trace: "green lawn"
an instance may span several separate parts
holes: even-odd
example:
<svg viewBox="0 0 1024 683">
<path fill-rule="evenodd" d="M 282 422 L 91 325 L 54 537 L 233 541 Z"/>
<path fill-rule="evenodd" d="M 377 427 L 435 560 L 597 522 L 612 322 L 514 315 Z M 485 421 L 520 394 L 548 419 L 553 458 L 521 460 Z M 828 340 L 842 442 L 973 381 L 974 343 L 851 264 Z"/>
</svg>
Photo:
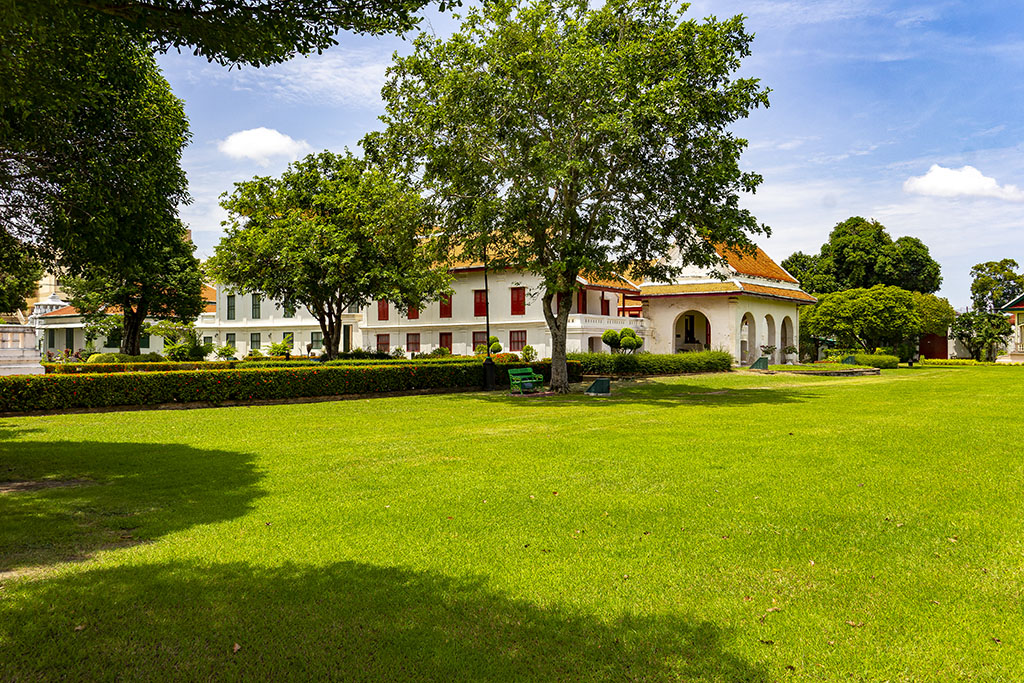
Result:
<svg viewBox="0 0 1024 683">
<path fill-rule="evenodd" d="M 1024 370 L 1017 368 L 917 368 L 857 379 L 736 373 L 614 384 L 614 398 L 523 398 L 462 394 L 282 406 L 50 416 L 0 420 L 0 481 L 58 481 L 74 485 L 0 492 L 0 679 L 240 679 L 645 680 L 684 679 L 773 681 L 793 678 L 875 680 L 1024 680 L 1024 461 L 1021 434 Z"/>
</svg>

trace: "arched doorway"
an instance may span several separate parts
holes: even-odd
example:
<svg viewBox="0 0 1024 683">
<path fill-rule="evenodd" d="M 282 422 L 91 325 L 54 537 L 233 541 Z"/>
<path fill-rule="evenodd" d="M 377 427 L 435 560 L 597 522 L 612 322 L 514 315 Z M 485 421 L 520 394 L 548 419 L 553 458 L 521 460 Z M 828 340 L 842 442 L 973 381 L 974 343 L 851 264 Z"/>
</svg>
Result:
<svg viewBox="0 0 1024 683">
<path fill-rule="evenodd" d="M 781 330 L 780 352 L 784 353 L 780 357 L 785 360 L 784 350 L 788 347 L 795 347 L 795 341 L 793 331 L 793 323 L 790 317 L 786 316 L 782 321 Z"/>
<path fill-rule="evenodd" d="M 745 313 L 741 321 L 740 340 L 740 360 L 741 364 L 751 364 L 760 357 L 760 350 L 758 347 L 758 339 L 755 318 L 750 312 Z"/>
<path fill-rule="evenodd" d="M 766 336 L 766 346 L 775 346 L 776 350 L 768 354 L 770 364 L 776 364 L 778 356 L 778 346 L 776 338 L 776 327 L 774 319 L 770 314 L 765 316 Z"/>
<path fill-rule="evenodd" d="M 696 310 L 688 310 L 677 317 L 674 328 L 673 351 L 677 353 L 682 352 L 707 350 L 711 346 L 711 327 L 710 322 L 704 314 Z"/>
</svg>

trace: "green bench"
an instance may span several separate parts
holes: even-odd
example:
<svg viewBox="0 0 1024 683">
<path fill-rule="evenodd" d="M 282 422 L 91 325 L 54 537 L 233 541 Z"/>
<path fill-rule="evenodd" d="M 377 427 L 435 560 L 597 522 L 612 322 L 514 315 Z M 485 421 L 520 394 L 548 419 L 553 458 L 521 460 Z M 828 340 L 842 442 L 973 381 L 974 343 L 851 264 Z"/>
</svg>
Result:
<svg viewBox="0 0 1024 683">
<path fill-rule="evenodd" d="M 530 368 L 513 368 L 508 370 L 508 374 L 512 392 L 524 393 L 537 391 L 542 388 L 544 379 L 542 375 L 536 373 Z"/>
</svg>

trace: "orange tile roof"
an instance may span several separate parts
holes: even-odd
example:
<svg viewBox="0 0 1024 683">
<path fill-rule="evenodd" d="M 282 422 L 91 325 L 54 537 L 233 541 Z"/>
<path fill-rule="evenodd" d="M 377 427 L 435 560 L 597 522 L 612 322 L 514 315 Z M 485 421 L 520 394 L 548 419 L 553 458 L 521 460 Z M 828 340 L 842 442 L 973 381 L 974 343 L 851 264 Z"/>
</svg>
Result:
<svg viewBox="0 0 1024 683">
<path fill-rule="evenodd" d="M 818 299 L 800 290 L 766 286 L 747 283 L 742 283 L 742 288 L 745 293 L 757 294 L 762 295 L 793 300 L 808 303 L 815 303 Z"/>
<path fill-rule="evenodd" d="M 73 306 L 68 305 L 57 309 L 45 314 L 41 317 L 57 316 L 79 315 L 78 310 Z"/>
<path fill-rule="evenodd" d="M 201 295 L 204 301 L 216 301 L 217 296 L 215 288 L 205 284 L 202 287 Z"/>
<path fill-rule="evenodd" d="M 740 292 L 740 287 L 736 282 L 729 281 L 725 282 L 716 282 L 683 284 L 651 285 L 641 287 L 641 296 L 661 296 L 683 294 L 698 294 Z"/>
<path fill-rule="evenodd" d="M 588 287 L 638 293 L 641 289 L 632 282 L 624 277 L 620 276 L 616 276 L 613 278 L 599 278 L 586 275 L 580 275 L 577 279 L 580 283 Z"/>
<path fill-rule="evenodd" d="M 716 245 L 716 251 L 727 260 L 729 266 L 736 272 L 740 274 L 766 278 L 794 283 L 798 281 L 772 260 L 760 247 L 756 247 L 756 251 L 752 254 L 745 252 L 739 253 L 722 245 Z"/>
</svg>

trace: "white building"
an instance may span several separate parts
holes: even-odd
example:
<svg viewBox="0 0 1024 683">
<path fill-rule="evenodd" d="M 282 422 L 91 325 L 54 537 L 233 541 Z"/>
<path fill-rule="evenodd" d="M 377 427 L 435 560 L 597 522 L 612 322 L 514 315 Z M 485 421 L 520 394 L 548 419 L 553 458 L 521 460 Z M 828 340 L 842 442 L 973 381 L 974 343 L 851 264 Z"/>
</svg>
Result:
<svg viewBox="0 0 1024 683">
<path fill-rule="evenodd" d="M 759 249 L 751 256 L 720 250 L 724 264 L 708 270 L 689 266 L 673 282 L 633 282 L 623 277 L 606 280 L 579 279 L 568 322 L 567 351 L 608 351 L 601 341 L 602 332 L 630 327 L 644 339 L 644 350 L 659 354 L 708 349 L 725 350 L 746 365 L 761 356 L 761 346 L 776 348 L 770 354 L 772 363 L 782 361 L 784 348 L 796 345 L 799 337 L 799 305 L 815 302 L 792 276 Z M 453 268 L 452 294 L 419 310 L 402 314 L 388 301 L 375 302 L 362 310 L 350 310 L 343 318 L 342 351 L 354 348 L 391 352 L 400 347 L 407 353 L 427 353 L 442 345 L 456 355 L 470 355 L 487 340 L 486 305 L 489 291 L 490 331 L 507 351 L 517 352 L 530 344 L 542 358 L 551 356 L 551 339 L 542 310 L 539 276 L 511 271 L 490 271 L 485 292 L 483 265 L 468 263 Z M 206 343 L 235 346 L 239 357 L 290 338 L 295 355 L 322 349 L 322 334 L 317 320 L 303 307 L 291 315 L 275 302 L 220 286 L 205 289 L 208 307 L 195 323 Z M 33 315 L 44 352 L 85 348 L 82 316 L 62 301 L 47 301 L 37 305 Z M 162 339 L 144 339 L 143 349 L 160 352 Z M 95 342 L 97 349 L 117 351 L 115 338 Z"/>
</svg>

